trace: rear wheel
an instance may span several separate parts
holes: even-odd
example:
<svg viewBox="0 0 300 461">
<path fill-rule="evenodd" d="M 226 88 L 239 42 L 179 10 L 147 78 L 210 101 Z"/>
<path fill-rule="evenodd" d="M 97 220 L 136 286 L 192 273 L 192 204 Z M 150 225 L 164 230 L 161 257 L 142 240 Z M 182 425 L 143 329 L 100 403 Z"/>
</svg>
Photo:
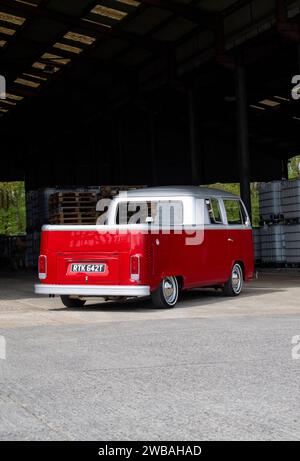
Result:
<svg viewBox="0 0 300 461">
<path fill-rule="evenodd" d="M 230 278 L 228 280 L 225 284 L 223 290 L 225 296 L 238 296 L 241 292 L 243 288 L 243 270 L 240 264 L 239 263 L 235 263 L 232 269 Z"/>
<path fill-rule="evenodd" d="M 178 299 L 179 291 L 178 282 L 176 278 L 177 277 L 169 276 L 163 279 L 158 287 L 151 295 L 153 305 L 158 308 L 167 308 L 174 307 Z"/>
<path fill-rule="evenodd" d="M 86 301 L 79 298 L 74 298 L 67 295 L 62 295 L 61 298 L 61 300 L 64 305 L 65 306 L 69 308 L 78 308 L 83 307 Z"/>
</svg>

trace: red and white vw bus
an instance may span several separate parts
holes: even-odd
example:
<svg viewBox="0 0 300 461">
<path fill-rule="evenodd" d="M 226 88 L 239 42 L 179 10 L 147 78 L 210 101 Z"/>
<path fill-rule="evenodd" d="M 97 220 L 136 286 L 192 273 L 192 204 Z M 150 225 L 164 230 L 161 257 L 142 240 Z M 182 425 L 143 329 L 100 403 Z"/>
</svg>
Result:
<svg viewBox="0 0 300 461">
<path fill-rule="evenodd" d="M 174 306 L 177 302 L 180 291 L 200 287 L 221 287 L 226 296 L 236 296 L 241 293 L 244 281 L 250 280 L 253 276 L 253 247 L 251 223 L 245 207 L 239 197 L 224 191 L 201 187 L 161 187 L 134 190 L 126 193 L 121 193 L 111 201 L 107 213 L 101 216 L 100 222 L 93 226 L 75 225 L 47 225 L 43 227 L 39 263 L 39 273 L 40 283 L 35 286 L 36 293 L 61 296 L 63 304 L 68 307 L 82 307 L 89 296 L 98 296 L 106 299 L 151 296 L 154 306 L 162 308 Z"/>
</svg>

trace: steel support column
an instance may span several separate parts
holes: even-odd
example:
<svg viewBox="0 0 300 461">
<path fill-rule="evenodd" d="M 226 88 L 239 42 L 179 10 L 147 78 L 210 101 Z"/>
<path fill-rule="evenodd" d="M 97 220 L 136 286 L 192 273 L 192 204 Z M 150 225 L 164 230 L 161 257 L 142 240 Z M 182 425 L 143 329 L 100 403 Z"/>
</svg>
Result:
<svg viewBox="0 0 300 461">
<path fill-rule="evenodd" d="M 288 169 L 289 163 L 287 159 L 285 158 L 286 159 L 282 159 L 282 179 L 287 180 L 289 175 L 288 173 Z"/>
<path fill-rule="evenodd" d="M 150 112 L 149 117 L 150 139 L 150 144 L 151 166 L 151 179 L 153 186 L 157 186 L 158 184 L 158 178 L 157 157 L 157 116 L 154 112 Z"/>
<path fill-rule="evenodd" d="M 244 65 L 238 64 L 236 70 L 236 88 L 237 110 L 237 133 L 238 155 L 240 185 L 241 197 L 244 202 L 250 216 L 251 216 L 251 203 L 250 180 L 250 162 L 249 147 L 248 124 L 248 107 L 247 103 L 246 80 L 245 70 Z"/>
<path fill-rule="evenodd" d="M 123 140 L 124 142 L 123 127 L 121 117 L 116 117 L 114 121 L 115 127 L 116 139 L 117 161 L 117 180 L 121 185 L 122 183 L 124 178 L 124 174 L 123 167 L 124 169 L 123 160 L 124 155 L 123 148 Z"/>
<path fill-rule="evenodd" d="M 198 179 L 198 143 L 197 119 L 196 104 L 195 91 L 196 90 L 192 89 L 188 91 L 188 98 L 189 120 L 189 127 L 190 149 L 190 154 L 191 176 L 193 185 L 198 185 L 199 180 Z"/>
</svg>

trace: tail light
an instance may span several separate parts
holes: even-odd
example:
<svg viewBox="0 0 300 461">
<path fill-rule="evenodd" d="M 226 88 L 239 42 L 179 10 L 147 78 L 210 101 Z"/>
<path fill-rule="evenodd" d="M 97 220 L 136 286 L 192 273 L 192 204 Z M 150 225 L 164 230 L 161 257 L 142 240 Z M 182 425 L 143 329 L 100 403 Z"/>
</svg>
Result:
<svg viewBox="0 0 300 461">
<path fill-rule="evenodd" d="M 132 255 L 130 259 L 130 277 L 132 281 L 139 281 L 140 277 L 140 259 L 139 255 Z"/>
<path fill-rule="evenodd" d="M 38 269 L 39 275 L 39 279 L 45 279 L 47 275 L 47 256 L 43 255 L 41 255 L 39 256 Z"/>
</svg>

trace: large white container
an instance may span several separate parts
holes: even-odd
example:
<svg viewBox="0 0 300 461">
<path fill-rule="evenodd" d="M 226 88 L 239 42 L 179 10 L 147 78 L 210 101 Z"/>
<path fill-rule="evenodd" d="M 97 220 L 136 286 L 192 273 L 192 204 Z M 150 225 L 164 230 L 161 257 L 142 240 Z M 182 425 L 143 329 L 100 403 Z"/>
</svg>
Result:
<svg viewBox="0 0 300 461">
<path fill-rule="evenodd" d="M 253 228 L 253 238 L 254 254 L 254 258 L 256 262 L 260 261 L 261 259 L 261 228 Z"/>
<path fill-rule="evenodd" d="M 286 220 L 293 219 L 300 219 L 300 179 L 296 179 L 298 180 L 284 181 L 282 183 L 282 190 L 281 194 L 282 208 L 282 212 Z"/>
<path fill-rule="evenodd" d="M 282 185 L 282 181 L 271 181 L 273 182 L 261 183 L 259 186 L 259 207 L 261 219 L 265 221 L 273 221 L 277 219 L 280 214 L 281 216 L 283 212 L 282 210 L 281 193 Z"/>
<path fill-rule="evenodd" d="M 300 264 L 300 224 L 296 224 L 298 225 L 286 225 L 285 228 L 286 255 L 286 259 L 288 264 Z"/>
<path fill-rule="evenodd" d="M 261 253 L 261 261 L 264 263 L 277 264 L 286 263 L 285 234 L 285 226 L 280 224 L 276 224 L 278 225 L 265 226 L 260 229 Z"/>
</svg>

